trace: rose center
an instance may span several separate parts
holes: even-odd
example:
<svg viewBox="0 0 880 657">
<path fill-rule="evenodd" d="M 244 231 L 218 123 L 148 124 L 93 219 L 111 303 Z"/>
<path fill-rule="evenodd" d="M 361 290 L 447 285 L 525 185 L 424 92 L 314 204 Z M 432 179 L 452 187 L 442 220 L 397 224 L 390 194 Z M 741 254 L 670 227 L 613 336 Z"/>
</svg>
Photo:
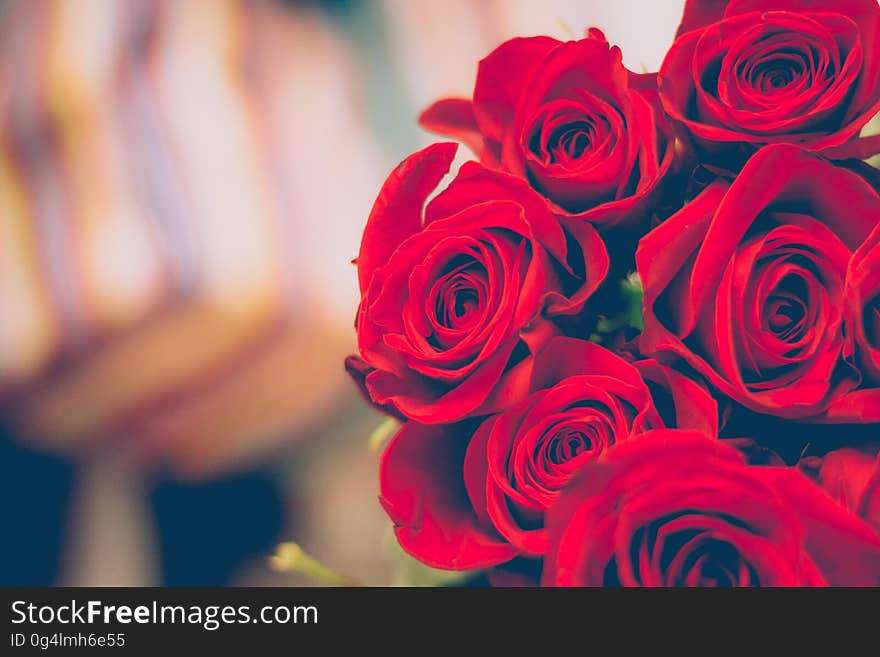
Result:
<svg viewBox="0 0 880 657">
<path fill-rule="evenodd" d="M 442 293 L 438 297 L 437 317 L 442 326 L 452 329 L 459 330 L 471 327 L 476 321 L 480 303 L 480 292 L 469 278 L 464 275 L 457 275 L 447 282 Z"/>
<path fill-rule="evenodd" d="M 765 329 L 769 331 L 779 339 L 785 342 L 796 342 L 802 338 L 808 329 L 809 311 L 808 286 L 801 276 L 791 274 L 784 277 L 776 288 L 768 296 L 764 304 L 763 315 L 765 319 Z"/>
<path fill-rule="evenodd" d="M 486 304 L 488 295 L 485 269 L 472 259 L 467 258 L 450 264 L 447 272 L 438 278 L 432 289 L 434 320 L 438 328 L 458 333 L 472 329 L 479 321 Z"/>
<path fill-rule="evenodd" d="M 583 453 L 595 449 L 595 437 L 587 436 L 588 429 L 579 429 L 567 427 L 560 430 L 546 443 L 545 452 L 547 460 L 554 464 L 561 464 L 571 460 Z"/>
<path fill-rule="evenodd" d="M 558 413 L 549 412 L 544 422 L 534 425 L 519 438 L 507 461 L 507 474 L 511 486 L 532 503 L 542 508 L 548 508 L 555 500 L 561 490 L 570 483 L 571 477 L 584 463 L 599 455 L 602 451 L 614 443 L 615 431 L 607 417 L 608 409 L 579 406 L 562 410 Z"/>
<path fill-rule="evenodd" d="M 802 62 L 794 61 L 790 59 L 764 61 L 753 69 L 750 83 L 755 88 L 766 94 L 772 94 L 781 92 L 804 74 Z"/>
<path fill-rule="evenodd" d="M 769 329 L 782 340 L 796 339 L 801 336 L 805 327 L 806 309 L 802 300 L 788 296 L 775 296 L 768 299 L 766 310 Z"/>
<path fill-rule="evenodd" d="M 561 127 L 551 135 L 549 146 L 551 161 L 554 163 L 568 159 L 578 159 L 587 151 L 591 149 L 596 136 L 596 126 L 592 120 L 584 120 L 584 121 Z"/>
<path fill-rule="evenodd" d="M 699 514 L 685 514 L 637 533 L 636 563 L 651 563 L 655 571 L 656 583 L 662 582 L 664 586 L 713 587 L 750 586 L 758 584 L 758 578 L 754 570 L 743 557 L 737 546 L 726 537 L 723 527 L 718 524 L 718 518 L 704 518 Z"/>
<path fill-rule="evenodd" d="M 565 107 L 556 111 L 549 109 L 534 122 L 529 132 L 528 149 L 535 158 L 545 166 L 557 165 L 566 168 L 577 168 L 582 159 L 599 155 L 613 144 L 611 137 L 613 130 L 610 122 L 601 112 L 585 107 Z"/>
</svg>

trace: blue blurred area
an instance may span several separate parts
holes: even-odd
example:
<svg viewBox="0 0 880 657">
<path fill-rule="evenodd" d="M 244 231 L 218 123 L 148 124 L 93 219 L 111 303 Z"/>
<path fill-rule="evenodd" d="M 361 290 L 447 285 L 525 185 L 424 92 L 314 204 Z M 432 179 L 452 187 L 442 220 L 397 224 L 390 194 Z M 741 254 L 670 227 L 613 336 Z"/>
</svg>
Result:
<svg viewBox="0 0 880 657">
<path fill-rule="evenodd" d="M 6 428 L 0 428 L 0 526 L 2 533 L 0 544 L 0 586 L 48 586 L 55 582 L 59 572 L 61 552 L 73 479 L 73 467 L 65 460 L 29 450 L 14 442 Z"/>
<path fill-rule="evenodd" d="M 229 584 L 244 562 L 256 555 L 268 554 L 280 539 L 285 516 L 277 473 L 269 469 L 260 469 L 235 476 L 194 484 L 186 484 L 164 479 L 155 480 L 150 495 L 151 508 L 155 517 L 160 554 L 162 583 L 171 586 L 215 586 Z M 0 542 L 0 586 L 51 586 L 59 579 L 75 469 L 68 461 L 21 447 L 4 428 L 0 434 L 0 525 L 3 529 L 3 538 Z"/>
</svg>

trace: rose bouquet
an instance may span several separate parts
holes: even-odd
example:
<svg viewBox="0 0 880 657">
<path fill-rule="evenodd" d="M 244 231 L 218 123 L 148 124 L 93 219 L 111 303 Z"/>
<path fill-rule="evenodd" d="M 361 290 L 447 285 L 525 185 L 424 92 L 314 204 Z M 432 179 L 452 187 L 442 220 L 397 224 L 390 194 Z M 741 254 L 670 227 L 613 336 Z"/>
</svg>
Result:
<svg viewBox="0 0 880 657">
<path fill-rule="evenodd" d="M 621 52 L 594 28 L 576 42 L 537 37 L 508 40 L 480 62 L 472 99 L 441 99 L 422 113 L 422 126 L 461 141 L 477 156 L 441 186 L 456 153 L 455 143 L 437 143 L 408 157 L 387 179 L 368 218 L 357 262 L 361 299 L 356 322 L 360 355 L 347 360 L 347 368 L 373 405 L 403 422 L 381 457 L 381 500 L 404 550 L 431 567 L 456 570 L 484 569 L 491 583 L 501 585 L 752 586 L 879 585 L 880 566 L 880 173 L 863 160 L 880 151 L 880 138 L 862 130 L 880 110 L 880 8 L 875 0 L 688 0 L 675 41 L 656 74 L 637 74 L 623 67 Z"/>
</svg>

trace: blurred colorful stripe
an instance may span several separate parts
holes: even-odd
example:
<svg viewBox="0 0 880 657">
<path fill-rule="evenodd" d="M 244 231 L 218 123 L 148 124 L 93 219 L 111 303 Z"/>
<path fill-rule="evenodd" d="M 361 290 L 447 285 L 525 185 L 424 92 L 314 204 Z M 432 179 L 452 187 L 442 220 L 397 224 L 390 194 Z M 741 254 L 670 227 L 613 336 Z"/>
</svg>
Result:
<svg viewBox="0 0 880 657">
<path fill-rule="evenodd" d="M 0 412 L 29 439 L 60 450 L 123 448 L 142 459 L 169 461 L 177 470 L 190 475 L 243 462 L 332 410 L 342 378 L 341 357 L 351 342 L 349 318 L 355 309 L 354 276 L 345 264 L 355 252 L 363 213 L 383 171 L 362 120 L 356 78 L 345 46 L 315 13 L 260 1 L 30 0 L 8 4 L 0 20 Z M 324 176 L 307 149 L 317 144 L 332 155 L 337 177 Z M 342 171 L 358 171 L 358 180 L 338 179 Z"/>
</svg>

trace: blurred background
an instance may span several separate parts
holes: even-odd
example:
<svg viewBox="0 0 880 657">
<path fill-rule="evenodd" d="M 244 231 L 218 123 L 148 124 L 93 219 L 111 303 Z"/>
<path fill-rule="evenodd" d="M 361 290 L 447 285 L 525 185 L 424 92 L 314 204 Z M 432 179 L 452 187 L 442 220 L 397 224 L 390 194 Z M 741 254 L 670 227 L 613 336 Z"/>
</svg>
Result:
<svg viewBox="0 0 880 657">
<path fill-rule="evenodd" d="M 343 371 L 343 357 L 356 349 L 353 321 L 358 299 L 353 259 L 373 199 L 394 163 L 432 140 L 415 123 L 419 111 L 438 96 L 471 94 L 478 61 L 507 37 L 542 34 L 570 40 L 595 25 L 623 49 L 625 63 L 633 70 L 656 70 L 675 30 L 683 2 L 674 0 L 0 0 L 0 585 L 311 585 L 320 579 L 270 570 L 266 560 L 280 541 L 295 541 L 331 569 L 365 585 L 425 584 L 443 580 L 401 556 L 377 499 L 378 454 L 369 441 L 383 419 L 365 404 Z"/>
</svg>

